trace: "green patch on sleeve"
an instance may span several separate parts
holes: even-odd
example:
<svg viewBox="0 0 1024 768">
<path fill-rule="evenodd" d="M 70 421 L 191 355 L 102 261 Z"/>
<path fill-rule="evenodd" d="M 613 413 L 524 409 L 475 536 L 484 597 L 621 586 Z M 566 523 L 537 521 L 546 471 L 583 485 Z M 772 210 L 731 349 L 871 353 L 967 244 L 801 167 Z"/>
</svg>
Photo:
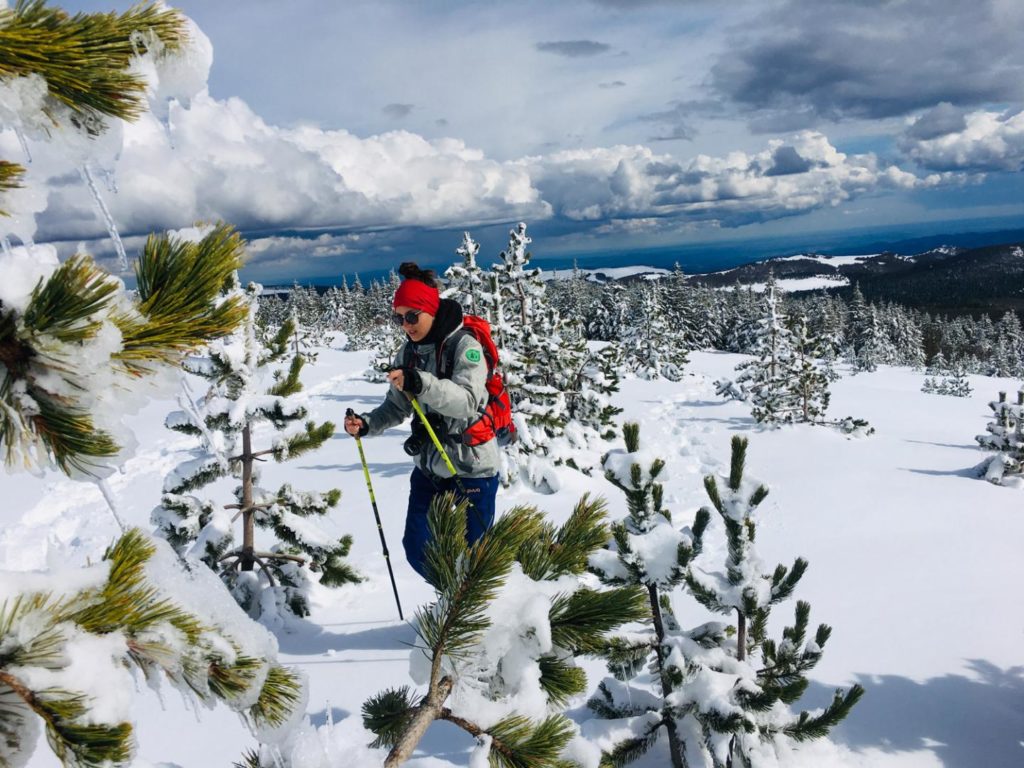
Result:
<svg viewBox="0 0 1024 768">
<path fill-rule="evenodd" d="M 468 349 L 465 354 L 467 360 L 473 363 L 479 363 L 481 359 L 481 354 L 479 350 L 473 349 Z"/>
</svg>

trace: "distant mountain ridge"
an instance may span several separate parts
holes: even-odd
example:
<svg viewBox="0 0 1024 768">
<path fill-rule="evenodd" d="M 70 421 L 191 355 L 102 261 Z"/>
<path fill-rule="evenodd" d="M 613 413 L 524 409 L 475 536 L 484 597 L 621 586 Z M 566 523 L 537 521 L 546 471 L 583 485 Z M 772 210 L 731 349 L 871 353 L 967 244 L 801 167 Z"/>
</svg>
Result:
<svg viewBox="0 0 1024 768">
<path fill-rule="evenodd" d="M 919 253 L 905 254 L 887 251 L 874 255 L 835 257 L 812 254 L 769 258 L 724 271 L 690 276 L 695 283 L 712 287 L 765 282 L 771 272 L 779 279 L 794 279 L 812 277 L 832 277 L 843 280 L 843 284 L 829 290 L 847 298 L 857 284 L 867 300 L 874 302 L 891 301 L 935 313 L 954 314 L 1000 314 L 1008 310 L 1024 312 L 1024 240 L 1017 242 L 971 248 L 942 246 Z"/>
</svg>

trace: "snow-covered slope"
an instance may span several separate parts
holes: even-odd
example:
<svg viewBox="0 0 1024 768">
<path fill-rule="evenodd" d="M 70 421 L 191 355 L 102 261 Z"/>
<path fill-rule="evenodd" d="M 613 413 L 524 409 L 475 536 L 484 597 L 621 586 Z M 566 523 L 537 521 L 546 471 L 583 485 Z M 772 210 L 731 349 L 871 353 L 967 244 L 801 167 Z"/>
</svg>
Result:
<svg viewBox="0 0 1024 768">
<path fill-rule="evenodd" d="M 711 381 L 730 374 L 742 357 L 723 353 L 694 353 L 684 382 L 627 380 L 618 398 L 626 419 L 641 421 L 643 441 L 667 459 L 666 500 L 685 519 L 705 503 L 702 475 L 724 468 L 733 434 L 750 436 L 747 473 L 769 484 L 772 493 L 760 509 L 759 548 L 768 562 L 791 562 L 798 554 L 811 562 L 796 596 L 812 603 L 812 622 L 827 622 L 835 631 L 801 706 L 824 706 L 835 687 L 860 681 L 868 694 L 833 736 L 838 745 L 816 744 L 789 760 L 791 766 L 927 766 L 1007 768 L 1024 764 L 1024 624 L 1018 598 L 1024 579 L 1024 496 L 973 477 L 972 468 L 985 456 L 974 445 L 998 389 L 1016 390 L 1016 382 L 972 377 L 975 395 L 964 399 L 921 394 L 921 373 L 889 368 L 842 379 L 833 386 L 831 415 L 867 418 L 878 432 L 869 438 L 851 439 L 825 428 L 793 427 L 767 432 L 756 427 L 743 404 L 716 398 Z M 324 449 L 287 464 L 265 466 L 267 485 L 287 477 L 308 489 L 343 488 L 343 498 L 333 515 L 337 530 L 354 534 L 352 561 L 368 579 L 362 584 L 319 593 L 313 616 L 278 634 L 283 662 L 299 666 L 309 676 L 312 725 L 337 724 L 313 737 L 326 765 L 344 766 L 355 758 L 347 745 L 361 739 L 360 706 L 372 693 L 407 682 L 413 629 L 398 620 L 354 441 L 340 433 Z M 22 570 L 95 560 L 118 531 L 98 489 L 57 476 L 5 475 L 1 481 L 5 510 L 0 538 L 0 568 Z M 173 694 L 164 702 L 140 684 L 137 766 L 227 766 L 254 742 L 242 724 L 226 710 L 203 712 L 200 720 Z M 165 472 L 175 465 L 188 440 L 160 426 L 171 401 L 155 401 L 134 418 L 140 446 L 136 455 L 110 483 L 125 519 L 146 529 Z M 406 433 L 398 429 L 364 443 L 406 616 L 432 596 L 429 587 L 403 562 L 401 538 L 410 463 L 400 447 Z M 383 386 L 362 380 L 367 355 L 326 349 L 304 375 L 316 418 L 341 422 L 345 409 L 367 410 L 383 396 Z M 615 515 L 625 514 L 624 499 L 606 481 L 565 470 L 561 492 L 545 497 L 521 490 L 499 493 L 499 508 L 534 502 L 561 523 L 583 491 L 605 494 Z M 473 742 L 453 725 L 434 723 L 410 767 L 466 766 Z M 681 598 L 676 608 L 687 625 L 707 620 L 695 602 Z M 34 768 L 58 765 L 43 743 L 28 764 Z M 666 765 L 666 754 L 656 750 L 635 764 L 644 768 Z M 604 668 L 596 662 L 588 666 L 591 689 L 600 681 Z M 590 716 L 582 700 L 569 714 L 582 723 Z M 772 617 L 782 623 L 792 610 L 782 605 Z M 721 554 L 712 548 L 701 557 L 716 563 Z"/>
</svg>

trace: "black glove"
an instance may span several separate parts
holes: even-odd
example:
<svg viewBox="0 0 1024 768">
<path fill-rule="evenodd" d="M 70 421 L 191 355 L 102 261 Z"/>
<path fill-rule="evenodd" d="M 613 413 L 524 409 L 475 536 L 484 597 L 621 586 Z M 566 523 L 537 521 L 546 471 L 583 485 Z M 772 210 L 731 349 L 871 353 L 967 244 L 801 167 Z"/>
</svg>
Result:
<svg viewBox="0 0 1024 768">
<path fill-rule="evenodd" d="M 402 367 L 403 377 L 403 391 L 408 393 L 414 396 L 418 395 L 422 392 L 423 386 L 422 378 L 418 369 L 410 367 Z"/>
<path fill-rule="evenodd" d="M 368 434 L 368 423 L 364 415 L 360 415 L 357 417 L 360 421 L 360 427 L 357 435 L 361 438 Z"/>
</svg>

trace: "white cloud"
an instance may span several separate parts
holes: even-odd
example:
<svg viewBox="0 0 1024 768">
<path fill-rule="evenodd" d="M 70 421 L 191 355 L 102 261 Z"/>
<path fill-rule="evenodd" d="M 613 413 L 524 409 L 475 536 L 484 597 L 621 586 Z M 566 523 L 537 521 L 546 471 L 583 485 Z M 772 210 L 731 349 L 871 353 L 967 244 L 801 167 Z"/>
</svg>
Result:
<svg viewBox="0 0 1024 768">
<path fill-rule="evenodd" d="M 839 152 L 822 133 L 806 131 L 793 136 L 787 144 L 775 139 L 760 153 L 733 152 L 721 157 L 699 155 L 684 164 L 639 145 L 563 152 L 521 160 L 546 200 L 552 203 L 556 215 L 579 221 L 632 218 L 711 222 L 725 227 L 808 212 L 882 189 L 905 189 L 953 181 L 951 174 L 921 179 L 896 167 L 882 165 L 874 154 L 850 155 Z M 804 161 L 805 171 L 773 176 L 779 152 L 784 147 Z"/>
<path fill-rule="evenodd" d="M 884 189 L 906 189 L 952 182 L 954 174 L 933 174 L 923 180 L 897 167 L 883 165 L 874 154 L 850 155 L 839 152 L 824 134 L 808 131 L 770 142 L 759 152 L 735 151 L 680 160 L 638 144 L 561 151 L 509 161 L 495 159 L 455 138 L 430 139 L 403 129 L 360 138 L 347 130 L 325 130 L 317 126 L 281 127 L 267 123 L 239 98 L 215 99 L 206 88 L 213 48 L 197 29 L 194 46 L 183 59 L 140 63 L 141 70 L 154 74 L 153 96 L 159 114 L 145 114 L 137 123 L 116 127 L 93 145 L 93 165 L 114 170 L 119 192 L 105 195 L 118 226 L 129 236 L 221 218 L 251 232 L 291 229 L 379 230 L 408 227 L 451 228 L 522 220 L 560 219 L 568 231 L 700 226 L 729 227 L 804 213 Z M 70 240 L 106 234 L 77 176 L 84 141 L 62 141 L 35 144 L 37 159 L 26 182 L 34 190 L 49 188 L 48 199 L 26 199 L 21 219 L 0 222 L 9 231 L 46 205 L 39 217 L 41 239 Z M 262 238 L 253 242 L 256 260 L 324 258 L 348 253 L 352 244 L 333 234 L 323 240 Z M 1015 131 L 1019 157 L 1020 115 L 999 123 L 989 131 L 1007 138 Z M 10 157 L 19 150 L 12 132 L 0 133 L 0 156 Z M 992 139 L 991 156 L 1010 156 Z"/>
<path fill-rule="evenodd" d="M 917 138 L 915 130 L 919 123 L 912 124 L 901 142 L 901 146 L 908 156 L 926 168 L 942 171 L 960 170 L 965 171 L 1020 171 L 1024 166 L 1024 110 L 1010 115 L 987 111 L 976 111 L 963 116 L 962 127 L 926 138 Z"/>
</svg>

